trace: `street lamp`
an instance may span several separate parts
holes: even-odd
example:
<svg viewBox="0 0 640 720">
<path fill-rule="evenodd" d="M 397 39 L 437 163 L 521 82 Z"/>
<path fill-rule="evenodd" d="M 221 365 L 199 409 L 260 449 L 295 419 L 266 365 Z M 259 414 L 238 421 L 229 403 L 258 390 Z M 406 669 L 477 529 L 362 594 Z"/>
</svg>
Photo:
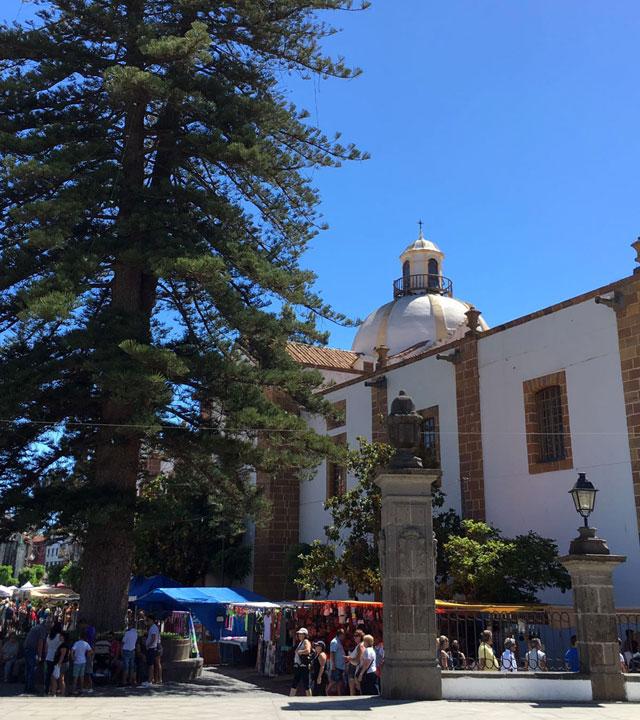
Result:
<svg viewBox="0 0 640 720">
<path fill-rule="evenodd" d="M 569 492 L 572 496 L 576 510 L 584 519 L 584 527 L 588 527 L 588 518 L 593 511 L 595 504 L 596 494 L 598 491 L 590 481 L 586 477 L 586 473 L 579 473 L 578 478 L 574 486 Z"/>
</svg>

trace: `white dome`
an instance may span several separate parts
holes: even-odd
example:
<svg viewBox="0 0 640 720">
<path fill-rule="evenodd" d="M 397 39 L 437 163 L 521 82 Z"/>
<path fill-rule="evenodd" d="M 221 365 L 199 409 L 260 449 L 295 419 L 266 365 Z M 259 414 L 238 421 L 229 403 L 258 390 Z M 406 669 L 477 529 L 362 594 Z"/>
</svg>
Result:
<svg viewBox="0 0 640 720">
<path fill-rule="evenodd" d="M 352 346 L 353 351 L 369 357 L 375 357 L 374 348 L 384 345 L 389 348 L 389 357 L 419 345 L 418 351 L 426 350 L 428 346 L 446 341 L 462 335 L 467 331 L 465 312 L 472 306 L 459 300 L 439 294 L 403 295 L 370 314 L 359 328 Z M 480 327 L 485 330 L 489 326 L 480 318 Z"/>
</svg>

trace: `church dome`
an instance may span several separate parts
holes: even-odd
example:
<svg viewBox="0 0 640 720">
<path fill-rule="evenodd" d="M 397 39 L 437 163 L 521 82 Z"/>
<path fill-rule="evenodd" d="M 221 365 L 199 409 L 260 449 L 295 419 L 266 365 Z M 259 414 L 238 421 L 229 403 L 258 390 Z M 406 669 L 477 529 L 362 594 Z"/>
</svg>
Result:
<svg viewBox="0 0 640 720">
<path fill-rule="evenodd" d="M 435 244 L 424 238 L 421 229 L 419 238 L 407 247 L 400 257 L 402 264 L 402 277 L 393 283 L 394 299 L 371 313 L 359 327 L 351 349 L 366 359 L 376 359 L 375 348 L 387 347 L 389 358 L 399 355 L 406 356 L 455 339 L 464 335 L 469 330 L 466 313 L 474 306 L 453 297 L 452 282 L 442 274 L 442 262 L 444 255 Z M 479 318 L 479 330 L 489 329 L 483 319 Z"/>
</svg>

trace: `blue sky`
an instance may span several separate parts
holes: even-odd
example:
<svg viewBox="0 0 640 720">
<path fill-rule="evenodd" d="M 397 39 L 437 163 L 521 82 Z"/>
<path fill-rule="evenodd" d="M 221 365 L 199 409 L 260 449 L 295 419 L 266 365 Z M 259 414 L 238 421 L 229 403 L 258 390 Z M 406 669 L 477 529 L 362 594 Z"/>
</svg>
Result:
<svg viewBox="0 0 640 720">
<path fill-rule="evenodd" d="M 399 254 L 418 234 L 417 220 L 424 220 L 425 235 L 445 252 L 444 273 L 452 279 L 456 296 L 477 306 L 492 326 L 632 274 L 634 253 L 629 245 L 640 233 L 640 6 L 635 0 L 453 0 L 375 0 L 367 12 L 333 14 L 343 31 L 329 40 L 326 47 L 363 69 L 363 76 L 350 81 L 291 81 L 291 99 L 308 109 L 327 132 L 338 130 L 373 156 L 368 161 L 314 174 L 330 229 L 316 238 L 305 264 L 318 274 L 318 291 L 338 310 L 360 319 L 391 298 L 392 280 L 400 276 Z M 332 347 L 350 347 L 355 330 L 330 327 Z M 0 18 L 14 20 L 21 0 L 2 0 Z M 19 19 L 29 17 L 30 3 L 24 3 Z"/>
</svg>

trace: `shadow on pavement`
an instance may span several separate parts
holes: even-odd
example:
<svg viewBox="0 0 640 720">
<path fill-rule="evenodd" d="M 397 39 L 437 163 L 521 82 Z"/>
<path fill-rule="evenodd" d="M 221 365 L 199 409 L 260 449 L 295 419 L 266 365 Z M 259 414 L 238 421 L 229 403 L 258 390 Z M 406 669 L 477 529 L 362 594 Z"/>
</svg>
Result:
<svg viewBox="0 0 640 720">
<path fill-rule="evenodd" d="M 94 693 L 85 697 L 119 697 L 163 695 L 168 696 L 228 696 L 242 694 L 267 692 L 283 696 L 288 695 L 291 680 L 290 676 L 270 678 L 258 674 L 254 668 L 241 666 L 208 666 L 203 669 L 203 676 L 189 683 L 168 682 L 162 685 L 145 688 L 139 686 L 134 688 L 94 683 Z M 44 697 L 42 684 L 36 686 L 36 692 L 28 695 L 24 693 L 23 683 L 0 683 L 0 697 Z"/>
<path fill-rule="evenodd" d="M 369 711 L 374 708 L 391 707 L 413 703 L 416 701 L 408 700 L 387 700 L 379 696 L 369 696 L 365 697 L 349 697 L 328 699 L 323 701 L 316 699 L 312 702 L 305 702 L 303 698 L 292 698 L 288 705 L 282 706 L 281 711 L 290 711 L 301 712 L 308 711 L 319 712 L 323 710 L 331 711 L 334 713 L 340 711 Z"/>
</svg>

